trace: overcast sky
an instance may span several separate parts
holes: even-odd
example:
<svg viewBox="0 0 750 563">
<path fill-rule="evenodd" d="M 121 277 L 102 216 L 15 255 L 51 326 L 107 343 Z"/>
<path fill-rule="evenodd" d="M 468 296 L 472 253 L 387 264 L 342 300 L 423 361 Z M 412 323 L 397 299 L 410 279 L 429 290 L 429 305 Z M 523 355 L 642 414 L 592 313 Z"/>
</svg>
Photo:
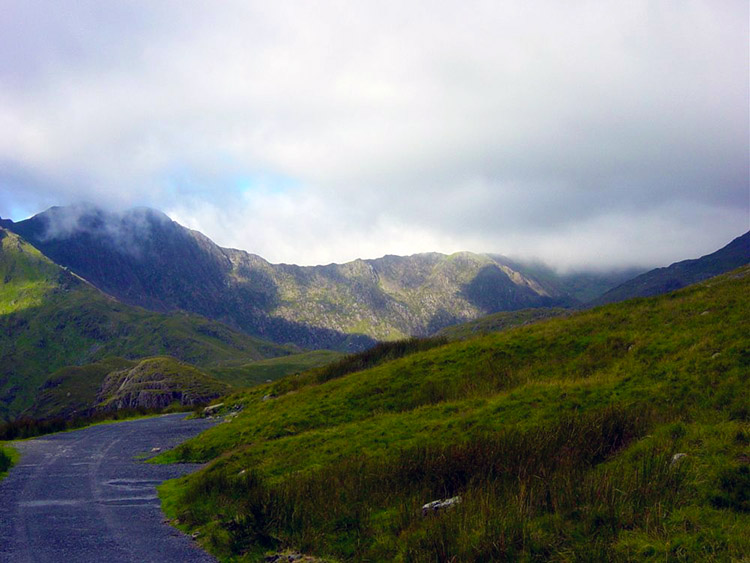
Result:
<svg viewBox="0 0 750 563">
<path fill-rule="evenodd" d="M 0 0 L 0 216 L 19 220 L 52 206 L 87 201 L 118 210 L 141 204 L 160 209 L 185 226 L 198 229 L 222 245 L 245 249 L 275 262 L 316 264 L 415 252 L 468 250 L 540 258 L 559 268 L 663 264 L 711 252 L 750 228 L 748 1 L 443 1 L 198 1 Z"/>
</svg>

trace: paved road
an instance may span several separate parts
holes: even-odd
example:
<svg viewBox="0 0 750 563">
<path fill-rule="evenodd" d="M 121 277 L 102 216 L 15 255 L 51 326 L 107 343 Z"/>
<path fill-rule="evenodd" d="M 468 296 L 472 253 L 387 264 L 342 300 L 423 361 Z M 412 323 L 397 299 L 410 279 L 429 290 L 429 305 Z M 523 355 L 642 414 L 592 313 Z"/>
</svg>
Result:
<svg viewBox="0 0 750 563">
<path fill-rule="evenodd" d="M 156 492 L 156 485 L 167 479 L 188 473 L 198 466 L 185 464 L 167 466 L 151 465 L 137 461 L 133 458 L 156 447 L 168 449 L 213 424 L 205 420 L 184 420 L 184 415 L 178 414 L 97 426 L 15 443 L 22 456 L 19 463 L 0 484 L 0 561 L 28 563 L 60 562 L 209 562 L 215 560 L 198 548 L 189 537 L 165 523 Z"/>
</svg>

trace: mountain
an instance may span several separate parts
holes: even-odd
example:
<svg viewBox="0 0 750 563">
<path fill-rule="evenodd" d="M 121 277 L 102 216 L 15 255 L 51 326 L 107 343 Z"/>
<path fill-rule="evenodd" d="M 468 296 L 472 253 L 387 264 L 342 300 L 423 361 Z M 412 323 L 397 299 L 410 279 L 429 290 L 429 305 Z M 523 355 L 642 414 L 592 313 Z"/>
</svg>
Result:
<svg viewBox="0 0 750 563">
<path fill-rule="evenodd" d="M 577 302 L 549 277 L 541 279 L 522 273 L 513 262 L 501 256 L 459 253 L 448 256 L 434 253 L 402 257 L 396 256 L 311 267 L 269 263 L 259 256 L 239 250 L 220 247 L 203 235 L 179 225 L 160 212 L 137 208 L 118 215 L 89 206 L 55 207 L 19 223 L 4 221 L 5 226 L 24 237 L 57 263 L 64 266 L 120 301 L 158 311 L 187 310 L 225 323 L 247 333 L 277 342 L 291 342 L 304 347 L 349 350 L 363 349 L 377 340 L 429 334 L 449 325 L 499 311 L 548 306 L 570 306 Z"/>
<path fill-rule="evenodd" d="M 598 298 L 592 301 L 589 305 L 597 305 L 616 302 L 638 297 L 649 297 L 673 291 L 704 280 L 750 263 L 750 230 L 717 251 L 697 259 L 686 260 L 675 263 L 667 267 L 654 269 L 632 279 L 608 291 Z"/>
<path fill-rule="evenodd" d="M 579 302 L 584 304 L 597 298 L 609 290 L 643 273 L 645 269 L 634 267 L 601 271 L 594 270 L 590 271 L 584 271 L 558 272 L 546 265 L 537 261 L 514 260 L 512 263 L 514 268 L 525 275 L 552 284 Z"/>
<path fill-rule="evenodd" d="M 15 234 L 0 227 L 0 417 L 13 416 L 33 404 L 38 388 L 53 371 L 68 366 L 78 366 L 115 356 L 131 359 L 166 355 L 202 367 L 216 366 L 224 362 L 245 362 L 290 354 L 299 350 L 263 341 L 206 318 L 183 312 L 163 314 L 124 304 L 105 294 L 73 273 L 55 264 L 35 248 Z"/>
<path fill-rule="evenodd" d="M 133 209 L 121 214 L 112 213 L 87 205 L 71 207 L 54 207 L 25 221 L 15 223 L 5 220 L 4 225 L 31 243 L 56 263 L 66 267 L 121 302 L 160 312 L 181 310 L 196 313 L 224 323 L 257 337 L 282 343 L 294 343 L 307 348 L 360 349 L 373 343 L 372 338 L 347 334 L 322 326 L 309 326 L 288 315 L 271 315 L 267 312 L 276 308 L 283 298 L 279 280 L 273 278 L 274 269 L 262 258 L 232 249 L 223 249 L 198 232 L 182 227 L 160 212 L 144 208 Z"/>
<path fill-rule="evenodd" d="M 663 296 L 617 303 L 498 332 L 424 348 L 413 346 L 389 360 L 369 362 L 371 350 L 346 360 L 348 364 L 368 367 L 335 372 L 315 370 L 240 392 L 227 398 L 226 405 L 245 405 L 238 415 L 161 456 L 161 461 L 210 462 L 186 478 L 166 482 L 159 490 L 165 512 L 220 560 L 267 561 L 283 550 L 338 561 L 664 561 L 669 559 L 739 561 L 748 553 L 750 462 L 750 380 L 750 265 L 732 272 Z M 438 511 L 431 502 L 449 499 Z"/>
</svg>

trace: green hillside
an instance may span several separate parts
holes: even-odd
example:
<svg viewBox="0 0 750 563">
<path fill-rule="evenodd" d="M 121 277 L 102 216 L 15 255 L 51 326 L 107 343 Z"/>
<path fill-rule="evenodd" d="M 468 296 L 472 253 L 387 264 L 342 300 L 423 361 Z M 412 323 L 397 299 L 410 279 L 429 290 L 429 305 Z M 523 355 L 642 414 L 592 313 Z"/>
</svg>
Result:
<svg viewBox="0 0 750 563">
<path fill-rule="evenodd" d="M 62 276 L 60 269 L 43 256 L 40 252 L 33 247 L 25 243 L 17 236 L 4 229 L 0 228 L 0 277 L 3 281 L 0 285 L 0 316 L 40 305 L 45 295 L 58 286 Z"/>
<path fill-rule="evenodd" d="M 750 553 L 750 456 L 750 384 L 750 266 L 662 297 L 634 300 L 437 347 L 324 382 L 312 371 L 229 397 L 227 404 L 244 403 L 241 414 L 162 456 L 162 460 L 215 461 L 198 473 L 166 484 L 161 490 L 165 510 L 184 528 L 199 532 L 202 545 L 225 560 L 261 560 L 264 552 L 290 548 L 340 561 L 635 560 L 733 560 Z M 422 504 L 459 495 L 460 503 L 438 514 L 422 516 Z"/>
<path fill-rule="evenodd" d="M 0 270 L 4 275 L 0 289 L 0 310 L 4 311 L 0 316 L 0 417 L 13 416 L 32 405 L 38 388 L 50 374 L 63 367 L 84 365 L 114 356 L 131 359 L 163 355 L 169 355 L 200 367 L 216 365 L 224 361 L 250 361 L 289 354 L 298 350 L 269 343 L 233 330 L 220 323 L 187 313 L 159 314 L 119 303 L 53 263 L 13 233 L 0 229 L 2 247 Z"/>
<path fill-rule="evenodd" d="M 437 335 L 453 340 L 464 339 L 517 327 L 554 317 L 570 314 L 570 310 L 559 308 L 539 308 L 535 309 L 525 309 L 517 311 L 500 312 L 485 316 L 473 321 L 447 327 L 439 331 Z"/>
<path fill-rule="evenodd" d="M 244 363 L 240 365 L 224 365 L 209 368 L 207 371 L 219 379 L 238 387 L 248 387 L 276 380 L 287 375 L 294 374 L 325 365 L 340 359 L 344 354 L 329 350 L 315 350 L 290 355 Z"/>
</svg>

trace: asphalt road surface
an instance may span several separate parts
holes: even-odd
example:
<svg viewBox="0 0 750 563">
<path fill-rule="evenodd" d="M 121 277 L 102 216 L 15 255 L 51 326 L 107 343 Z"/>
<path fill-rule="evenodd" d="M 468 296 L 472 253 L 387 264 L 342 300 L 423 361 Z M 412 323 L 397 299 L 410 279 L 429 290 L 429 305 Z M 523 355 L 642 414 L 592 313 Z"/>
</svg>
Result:
<svg viewBox="0 0 750 563">
<path fill-rule="evenodd" d="M 135 459 L 137 455 L 151 452 L 152 448 L 170 448 L 212 425 L 212 420 L 184 420 L 184 413 L 96 426 L 76 431 L 47 436 L 13 444 L 21 453 L 21 459 L 0 484 L 0 561 L 17 563 L 72 562 L 209 562 L 215 560 L 203 551 L 186 535 L 165 523 L 155 487 L 162 481 L 194 471 L 198 466 L 189 464 L 151 465 Z"/>
</svg>

